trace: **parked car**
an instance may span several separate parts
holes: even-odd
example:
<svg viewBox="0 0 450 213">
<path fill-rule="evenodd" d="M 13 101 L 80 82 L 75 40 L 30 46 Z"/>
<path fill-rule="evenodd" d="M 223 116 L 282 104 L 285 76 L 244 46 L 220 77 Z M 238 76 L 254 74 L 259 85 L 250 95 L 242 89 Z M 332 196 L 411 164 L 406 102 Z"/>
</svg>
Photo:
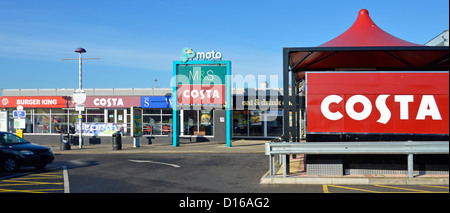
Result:
<svg viewBox="0 0 450 213">
<path fill-rule="evenodd" d="M 2 170 L 9 173 L 11 172 L 15 172 L 22 166 L 33 166 L 39 169 L 43 169 L 48 164 L 52 163 L 54 159 L 54 155 L 51 149 L 47 147 L 39 145 L 33 144 L 22 138 L 21 138 L 14 134 L 6 132 L 0 132 L 0 166 Z"/>
</svg>

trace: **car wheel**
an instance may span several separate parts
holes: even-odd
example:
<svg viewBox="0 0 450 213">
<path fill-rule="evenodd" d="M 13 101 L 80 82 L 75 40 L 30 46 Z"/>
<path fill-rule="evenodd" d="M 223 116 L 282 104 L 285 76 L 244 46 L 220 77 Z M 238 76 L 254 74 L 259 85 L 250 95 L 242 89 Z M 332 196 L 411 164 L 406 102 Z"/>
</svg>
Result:
<svg viewBox="0 0 450 213">
<path fill-rule="evenodd" d="M 15 158 L 11 156 L 8 156 L 3 160 L 2 165 L 4 170 L 9 173 L 16 172 L 19 168 L 18 162 L 17 162 L 16 158 Z"/>
</svg>

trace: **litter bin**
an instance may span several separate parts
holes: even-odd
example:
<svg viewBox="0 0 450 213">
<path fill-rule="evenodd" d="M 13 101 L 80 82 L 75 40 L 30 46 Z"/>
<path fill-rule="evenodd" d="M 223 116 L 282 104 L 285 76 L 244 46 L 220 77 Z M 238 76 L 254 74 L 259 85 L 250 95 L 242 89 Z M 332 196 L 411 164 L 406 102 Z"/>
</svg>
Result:
<svg viewBox="0 0 450 213">
<path fill-rule="evenodd" d="M 71 149 L 70 140 L 70 134 L 68 133 L 61 133 L 60 136 L 60 150 L 69 150 Z"/>
<path fill-rule="evenodd" d="M 117 133 L 114 133 L 112 136 L 112 142 L 113 150 L 121 150 L 122 148 L 122 141 L 121 134 Z"/>
</svg>

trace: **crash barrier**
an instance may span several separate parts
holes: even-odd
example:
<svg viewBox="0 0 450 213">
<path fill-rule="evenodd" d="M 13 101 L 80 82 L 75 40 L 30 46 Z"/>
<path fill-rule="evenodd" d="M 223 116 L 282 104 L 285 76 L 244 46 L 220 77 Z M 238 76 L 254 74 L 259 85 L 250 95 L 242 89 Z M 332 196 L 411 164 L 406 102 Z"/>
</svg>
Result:
<svg viewBox="0 0 450 213">
<path fill-rule="evenodd" d="M 306 142 L 302 143 L 290 142 L 271 142 L 265 144 L 265 155 L 269 156 L 270 177 L 275 174 L 275 155 L 282 155 L 283 177 L 286 177 L 288 169 L 287 166 L 287 157 L 291 154 L 321 154 L 319 155 L 337 154 L 406 154 L 408 159 L 407 161 L 408 175 L 409 179 L 413 177 L 413 154 L 449 154 L 449 141 L 409 141 L 405 142 Z"/>
</svg>

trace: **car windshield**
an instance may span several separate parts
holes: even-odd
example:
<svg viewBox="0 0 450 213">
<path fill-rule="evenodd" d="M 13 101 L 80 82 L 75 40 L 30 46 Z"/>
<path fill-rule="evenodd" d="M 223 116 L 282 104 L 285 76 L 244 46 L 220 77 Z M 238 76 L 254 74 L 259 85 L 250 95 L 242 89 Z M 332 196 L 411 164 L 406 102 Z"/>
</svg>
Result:
<svg viewBox="0 0 450 213">
<path fill-rule="evenodd" d="M 27 143 L 29 142 L 21 138 L 16 135 L 9 133 L 0 132 L 0 144 L 18 144 Z"/>
</svg>

